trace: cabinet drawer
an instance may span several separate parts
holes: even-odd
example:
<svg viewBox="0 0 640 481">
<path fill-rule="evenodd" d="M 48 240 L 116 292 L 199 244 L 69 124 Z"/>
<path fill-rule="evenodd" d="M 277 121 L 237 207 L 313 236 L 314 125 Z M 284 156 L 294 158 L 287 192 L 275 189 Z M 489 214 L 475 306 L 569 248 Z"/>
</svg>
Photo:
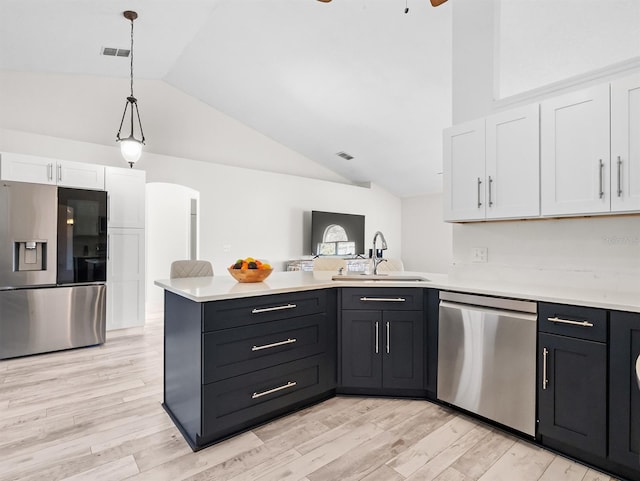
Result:
<svg viewBox="0 0 640 481">
<path fill-rule="evenodd" d="M 601 342 L 607 342 L 607 311 L 602 309 L 547 303 L 539 303 L 538 331 Z"/>
<path fill-rule="evenodd" d="M 320 395 L 333 389 L 331 370 L 329 363 L 324 356 L 315 356 L 298 361 L 254 372 L 203 386 L 202 421 L 202 439 L 206 442 L 236 432 L 269 415 Z"/>
<path fill-rule="evenodd" d="M 204 304 L 203 327 L 204 332 L 243 326 L 318 313 L 326 312 L 326 292 L 322 290 L 308 291 L 287 294 L 278 294 L 212 302 Z"/>
<path fill-rule="evenodd" d="M 325 313 L 307 316 L 218 331 L 207 332 L 203 336 L 203 383 L 208 383 L 300 359 L 325 352 L 327 344 L 327 323 Z"/>
<path fill-rule="evenodd" d="M 342 288 L 342 309 L 389 310 L 423 310 L 423 288 L 381 288 Z"/>
</svg>

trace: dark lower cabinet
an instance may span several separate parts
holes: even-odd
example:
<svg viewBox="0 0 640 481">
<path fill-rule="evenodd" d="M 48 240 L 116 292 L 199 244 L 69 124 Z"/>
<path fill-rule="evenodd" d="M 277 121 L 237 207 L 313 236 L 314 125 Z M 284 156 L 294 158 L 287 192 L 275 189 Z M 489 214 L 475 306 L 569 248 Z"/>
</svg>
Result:
<svg viewBox="0 0 640 481">
<path fill-rule="evenodd" d="M 606 371 L 607 359 L 606 344 L 597 342 L 545 333 L 539 333 L 539 366 L 540 378 L 538 392 L 539 435 L 544 443 L 550 439 L 575 447 L 582 451 L 602 457 L 606 457 L 607 441 L 607 375 Z"/>
<path fill-rule="evenodd" d="M 610 330 L 610 376 L 609 459 L 636 471 L 639 480 L 640 476 L 640 371 L 640 314 L 611 311 Z"/>
<path fill-rule="evenodd" d="M 415 395 L 425 395 L 426 385 L 428 381 L 426 357 L 426 333 L 427 325 L 424 312 L 425 294 L 423 289 L 409 288 L 342 288 L 341 293 L 342 306 L 340 325 L 340 360 L 339 364 L 340 374 L 339 391 L 344 393 Z"/>
<path fill-rule="evenodd" d="M 199 303 L 165 291 L 164 406 L 191 447 L 196 450 L 286 413 L 334 395 L 337 375 L 336 364 L 336 294 L 334 290 L 319 290 Z"/>
<path fill-rule="evenodd" d="M 419 390 L 424 388 L 424 325 L 422 311 L 371 311 L 354 310 L 342 312 L 342 385 L 354 388 L 393 389 L 404 389 Z"/>
<path fill-rule="evenodd" d="M 539 303 L 538 334 L 538 434 L 543 444 L 551 447 L 568 450 L 568 454 L 578 456 L 592 456 L 596 459 L 607 459 L 607 418 L 608 414 L 607 391 L 608 386 L 607 357 L 608 310 L 551 303 Z"/>
<path fill-rule="evenodd" d="M 538 439 L 543 445 L 614 474 L 616 478 L 632 481 L 640 481 L 640 373 L 636 373 L 636 366 L 640 357 L 640 313 L 633 313 L 549 303 L 539 303 L 538 344 Z"/>
</svg>

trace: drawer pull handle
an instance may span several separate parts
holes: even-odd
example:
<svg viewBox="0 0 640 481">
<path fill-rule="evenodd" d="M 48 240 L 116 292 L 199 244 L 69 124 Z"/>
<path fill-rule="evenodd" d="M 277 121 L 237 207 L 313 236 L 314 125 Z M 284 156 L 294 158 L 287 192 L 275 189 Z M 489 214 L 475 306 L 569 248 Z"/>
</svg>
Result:
<svg viewBox="0 0 640 481">
<path fill-rule="evenodd" d="M 278 387 L 265 391 L 259 393 L 255 392 L 253 393 L 252 398 L 252 399 L 256 399 L 261 397 L 267 395 L 286 389 L 296 386 L 298 384 L 294 381 L 290 381 L 286 384 Z"/>
<path fill-rule="evenodd" d="M 260 350 L 272 348 L 297 342 L 297 339 L 293 338 L 293 339 L 289 338 L 289 339 L 282 341 L 264 345 L 259 346 L 255 346 L 255 345 L 250 349 L 253 351 L 260 351 Z"/>
<path fill-rule="evenodd" d="M 555 323 L 566 324 L 578 326 L 583 327 L 594 327 L 594 324 L 590 322 L 586 321 L 576 321 L 564 319 L 556 317 L 550 317 L 549 316 L 548 321 Z"/>
<path fill-rule="evenodd" d="M 543 369 L 542 390 L 546 390 L 548 385 L 547 370 L 547 359 L 549 351 L 545 348 L 547 347 L 543 348 Z"/>
<path fill-rule="evenodd" d="M 295 304 L 289 304 L 285 305 L 273 307 L 263 308 L 255 308 L 252 310 L 252 314 L 268 312 L 283 310 L 296 308 L 298 306 Z"/>
<path fill-rule="evenodd" d="M 404 298 L 399 298 L 401 297 L 395 298 L 379 298 L 365 297 L 361 297 L 359 301 L 363 301 L 368 302 L 366 301 L 375 302 L 404 302 L 407 300 Z"/>
</svg>

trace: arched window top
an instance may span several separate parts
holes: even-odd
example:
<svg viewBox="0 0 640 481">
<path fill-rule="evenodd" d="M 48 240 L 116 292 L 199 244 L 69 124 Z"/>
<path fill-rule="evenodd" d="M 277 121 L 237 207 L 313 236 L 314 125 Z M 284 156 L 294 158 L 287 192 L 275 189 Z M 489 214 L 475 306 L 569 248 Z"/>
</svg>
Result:
<svg viewBox="0 0 640 481">
<path fill-rule="evenodd" d="M 332 242 L 336 242 L 347 241 L 349 240 L 346 232 L 344 228 L 337 224 L 330 224 L 325 230 L 323 236 L 323 243 Z"/>
</svg>

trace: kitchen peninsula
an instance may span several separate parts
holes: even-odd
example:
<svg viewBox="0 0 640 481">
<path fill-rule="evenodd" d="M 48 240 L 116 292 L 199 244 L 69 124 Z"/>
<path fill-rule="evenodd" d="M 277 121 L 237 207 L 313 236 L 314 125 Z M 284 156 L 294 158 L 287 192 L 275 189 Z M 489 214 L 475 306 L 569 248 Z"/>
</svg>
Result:
<svg viewBox="0 0 640 481">
<path fill-rule="evenodd" d="M 274 272 L 264 283 L 238 283 L 229 276 L 159 280 L 154 284 L 165 289 L 165 377 L 164 406 L 194 451 L 276 417 L 338 394 L 387 395 L 437 400 L 438 304 L 441 290 L 539 302 L 539 316 L 559 317 L 557 307 L 571 319 L 572 312 L 596 314 L 603 355 L 595 360 L 601 374 L 598 397 L 604 401 L 600 407 L 604 430 L 582 439 L 568 426 L 545 427 L 538 404 L 538 432 L 529 439 L 629 479 L 640 479 L 640 465 L 635 444 L 640 409 L 634 404 L 640 397 L 635 376 L 631 384 L 631 358 L 640 354 L 640 297 L 637 292 L 609 292 L 481 282 L 460 282 L 438 274 L 405 272 L 391 273 L 390 277 L 425 278 L 429 280 L 332 280 L 332 272 Z M 536 363 L 538 397 L 553 392 L 554 396 L 567 395 L 567 388 L 555 387 L 555 378 L 543 375 L 543 354 L 538 351 Z M 538 339 L 563 340 L 581 336 L 578 326 L 542 327 L 538 318 Z M 551 399 L 551 409 L 566 409 L 565 403 Z M 615 354 L 607 360 L 607 343 L 615 344 Z M 578 348 L 591 341 L 576 340 Z"/>
</svg>

